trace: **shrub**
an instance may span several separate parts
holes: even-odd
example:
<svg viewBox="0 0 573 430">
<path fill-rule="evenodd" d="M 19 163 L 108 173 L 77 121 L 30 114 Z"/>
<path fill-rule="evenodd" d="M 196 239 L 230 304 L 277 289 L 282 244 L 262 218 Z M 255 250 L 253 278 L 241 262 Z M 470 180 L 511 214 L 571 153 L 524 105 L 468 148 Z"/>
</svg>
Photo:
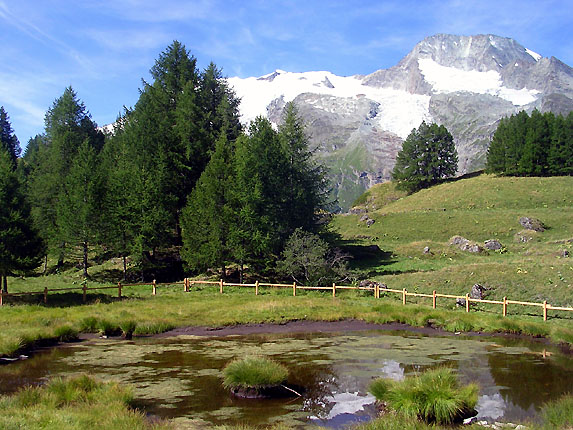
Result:
<svg viewBox="0 0 573 430">
<path fill-rule="evenodd" d="M 385 401 L 390 408 L 409 418 L 418 418 L 430 423 L 449 424 L 471 414 L 477 402 L 478 388 L 474 383 L 460 388 L 453 370 L 449 368 L 439 368 L 430 370 L 420 375 L 407 378 L 403 381 L 395 381 L 384 379 L 375 380 L 370 387 L 370 392 L 380 401 Z"/>
<path fill-rule="evenodd" d="M 224 378 L 223 385 L 227 388 L 261 388 L 267 386 L 277 385 L 285 381 L 288 376 L 288 370 L 283 366 L 265 357 L 249 356 L 242 359 L 237 359 L 229 363 L 224 370 Z"/>
</svg>

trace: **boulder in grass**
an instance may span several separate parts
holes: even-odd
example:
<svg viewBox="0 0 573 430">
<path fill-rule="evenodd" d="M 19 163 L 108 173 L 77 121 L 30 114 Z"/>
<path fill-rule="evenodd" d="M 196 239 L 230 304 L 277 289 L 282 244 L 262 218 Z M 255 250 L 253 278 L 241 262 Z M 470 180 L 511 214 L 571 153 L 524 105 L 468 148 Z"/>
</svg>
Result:
<svg viewBox="0 0 573 430">
<path fill-rule="evenodd" d="M 491 240 L 486 240 L 484 243 L 485 248 L 491 250 L 499 250 L 503 248 L 503 245 L 496 239 L 489 239 Z"/>
<path fill-rule="evenodd" d="M 457 246 L 460 250 L 472 253 L 480 253 L 484 251 L 484 248 L 478 244 L 460 236 L 455 236 L 450 239 L 449 244 L 453 246 Z"/>
<path fill-rule="evenodd" d="M 529 217 L 520 217 L 519 222 L 525 229 L 534 231 L 541 232 L 545 231 L 546 227 L 540 220 L 535 218 Z"/>
</svg>

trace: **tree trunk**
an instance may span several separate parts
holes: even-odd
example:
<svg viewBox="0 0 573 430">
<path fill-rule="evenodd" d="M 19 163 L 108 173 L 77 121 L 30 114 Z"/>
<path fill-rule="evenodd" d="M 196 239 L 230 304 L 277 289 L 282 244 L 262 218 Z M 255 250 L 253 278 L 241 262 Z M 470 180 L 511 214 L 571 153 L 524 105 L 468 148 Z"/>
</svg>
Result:
<svg viewBox="0 0 573 430">
<path fill-rule="evenodd" d="M 66 242 L 61 242 L 60 247 L 60 253 L 58 257 L 57 268 L 62 268 L 62 267 L 64 263 L 65 252 Z"/>
<path fill-rule="evenodd" d="M 244 278 L 244 274 L 243 276 L 244 270 L 244 266 L 242 261 L 240 264 L 240 284 L 243 284 Z"/>
<path fill-rule="evenodd" d="M 48 266 L 48 255 L 46 254 L 44 258 L 44 264 L 43 275 L 45 276 L 47 272 Z"/>
<path fill-rule="evenodd" d="M 4 273 L 1 275 L 2 287 L 2 292 L 4 293 L 8 293 L 7 280 L 7 275 L 8 274 Z"/>
<path fill-rule="evenodd" d="M 222 273 L 221 274 L 221 280 L 222 278 L 224 282 L 226 279 L 226 268 L 225 264 L 222 264 L 221 269 Z"/>
<path fill-rule="evenodd" d="M 122 256 L 123 262 L 123 280 L 126 281 L 127 279 L 127 259 L 125 255 Z"/>
<path fill-rule="evenodd" d="M 88 243 L 89 242 L 85 241 L 83 243 L 83 274 L 84 278 L 88 278 L 88 270 L 87 272 L 88 266 Z"/>
</svg>

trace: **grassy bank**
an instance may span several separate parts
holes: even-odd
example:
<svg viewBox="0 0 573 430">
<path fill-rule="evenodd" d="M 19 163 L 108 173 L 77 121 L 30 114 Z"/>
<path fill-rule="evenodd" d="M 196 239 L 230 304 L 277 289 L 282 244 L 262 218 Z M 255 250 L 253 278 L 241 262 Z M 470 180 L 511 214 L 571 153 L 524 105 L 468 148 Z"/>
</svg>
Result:
<svg viewBox="0 0 573 430">
<path fill-rule="evenodd" d="M 7 430 L 27 428 L 32 429 L 76 430 L 92 428 L 115 430 L 164 430 L 175 428 L 166 422 L 152 422 L 147 419 L 144 414 L 131 408 L 133 397 L 129 389 L 114 383 L 102 383 L 86 376 L 80 376 L 70 380 L 53 379 L 45 387 L 28 387 L 11 396 L 0 396 L 0 428 Z"/>
<path fill-rule="evenodd" d="M 421 327 L 430 326 L 450 331 L 474 331 L 519 333 L 537 336 L 546 336 L 556 342 L 573 343 L 573 325 L 570 320 L 555 319 L 545 322 L 538 316 L 513 315 L 503 318 L 498 313 L 478 312 L 465 313 L 465 309 L 432 309 L 430 305 L 402 305 L 392 298 L 374 299 L 370 293 L 342 292 L 334 298 L 328 293 L 298 291 L 297 297 L 292 297 L 292 290 L 261 289 L 259 297 L 250 288 L 226 287 L 222 296 L 214 286 L 197 288 L 188 293 L 183 293 L 181 285 L 171 287 L 161 286 L 156 297 L 151 295 L 150 287 L 129 287 L 124 289 L 125 298 L 119 300 L 110 296 L 88 295 L 88 304 L 81 304 L 81 293 L 50 296 L 49 304 L 4 306 L 0 310 L 0 355 L 12 356 L 39 342 L 66 336 L 72 339 L 75 332 L 99 332 L 107 334 L 118 334 L 129 329 L 136 335 L 159 333 L 177 327 L 198 325 L 215 326 L 266 322 L 279 323 L 291 320 L 327 320 L 357 319 L 378 323 L 399 322 Z"/>
</svg>

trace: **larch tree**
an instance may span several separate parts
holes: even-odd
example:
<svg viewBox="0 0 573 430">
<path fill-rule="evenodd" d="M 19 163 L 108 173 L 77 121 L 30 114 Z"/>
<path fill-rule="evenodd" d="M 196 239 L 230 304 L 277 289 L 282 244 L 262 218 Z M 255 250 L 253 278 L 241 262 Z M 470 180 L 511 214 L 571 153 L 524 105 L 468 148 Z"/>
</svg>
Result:
<svg viewBox="0 0 573 430">
<path fill-rule="evenodd" d="M 7 276 L 17 271 L 29 270 L 38 266 L 45 253 L 44 243 L 34 227 L 30 214 L 30 209 L 17 174 L 14 170 L 11 154 L 6 149 L 0 149 L 0 203 L 0 251 L 0 279 L 4 293 L 8 292 Z"/>
<path fill-rule="evenodd" d="M 60 97 L 56 99 L 45 115 L 45 144 L 39 146 L 36 156 L 38 163 L 30 172 L 29 191 L 33 208 L 32 212 L 35 222 L 41 233 L 53 250 L 58 249 L 58 265 L 63 264 L 67 240 L 66 233 L 60 228 L 63 224 L 58 211 L 59 202 L 63 200 L 67 191 L 65 186 L 71 168 L 82 144 L 86 143 L 98 152 L 102 149 L 104 142 L 104 136 L 97 128 L 85 106 L 78 98 L 76 92 L 69 86 Z"/>
<path fill-rule="evenodd" d="M 10 122 L 9 117 L 3 106 L 0 106 L 0 150 L 5 150 L 9 155 L 13 165 L 16 166 L 17 160 L 21 153 L 21 150 L 18 138 L 15 135 Z"/>
</svg>

